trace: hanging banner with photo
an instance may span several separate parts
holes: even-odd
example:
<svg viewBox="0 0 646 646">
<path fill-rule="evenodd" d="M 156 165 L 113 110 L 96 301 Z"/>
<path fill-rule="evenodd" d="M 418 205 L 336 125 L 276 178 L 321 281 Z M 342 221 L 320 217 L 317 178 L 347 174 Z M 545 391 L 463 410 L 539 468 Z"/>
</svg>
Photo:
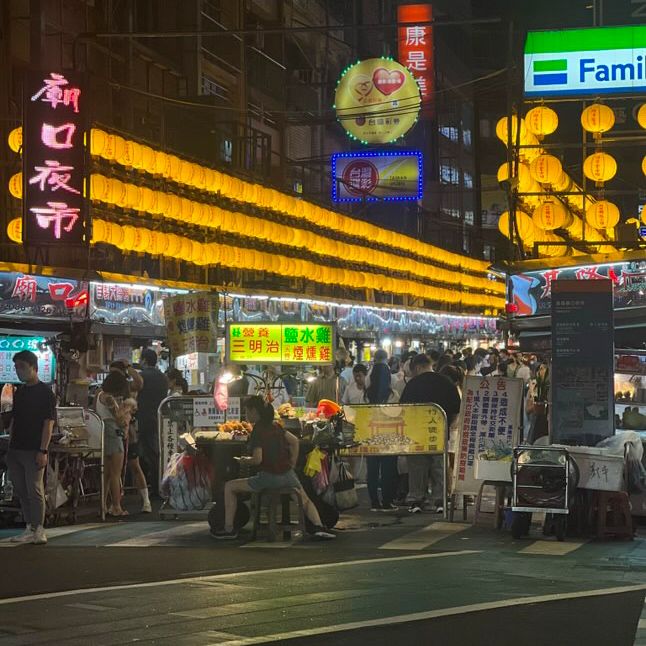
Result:
<svg viewBox="0 0 646 646">
<path fill-rule="evenodd" d="M 175 357 L 195 352 L 216 353 L 218 311 L 218 295 L 210 292 L 196 292 L 188 294 L 174 296 L 164 300 L 164 309 L 166 324 L 168 346 Z"/>
<path fill-rule="evenodd" d="M 513 447 L 519 443 L 520 433 L 520 417 L 524 383 L 520 378 L 466 376 L 458 425 L 458 444 L 456 452 L 453 485 L 453 494 L 477 494 L 482 480 L 510 480 L 510 470 Z"/>
<path fill-rule="evenodd" d="M 423 155 L 420 151 L 394 152 L 356 153 L 336 153 L 331 156 L 333 202 L 387 201 L 414 201 L 422 198 L 423 190 Z"/>
<path fill-rule="evenodd" d="M 351 455 L 369 455 L 434 454 L 445 453 L 447 426 L 445 413 L 440 407 L 433 404 L 386 404 L 384 405 L 368 405 L 344 406 L 344 412 L 348 422 L 354 424 L 354 440 L 359 444 L 345 452 Z"/>
</svg>

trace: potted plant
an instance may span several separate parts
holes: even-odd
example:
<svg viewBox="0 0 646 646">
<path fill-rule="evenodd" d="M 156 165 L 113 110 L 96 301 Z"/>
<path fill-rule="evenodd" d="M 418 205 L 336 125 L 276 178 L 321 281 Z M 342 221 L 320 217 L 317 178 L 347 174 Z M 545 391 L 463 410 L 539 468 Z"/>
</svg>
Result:
<svg viewBox="0 0 646 646">
<path fill-rule="evenodd" d="M 549 378 L 549 369 L 547 365 L 543 364 L 539 368 L 536 375 L 536 383 L 534 393 L 534 413 L 537 415 L 546 415 L 549 396 L 550 383 Z"/>
</svg>

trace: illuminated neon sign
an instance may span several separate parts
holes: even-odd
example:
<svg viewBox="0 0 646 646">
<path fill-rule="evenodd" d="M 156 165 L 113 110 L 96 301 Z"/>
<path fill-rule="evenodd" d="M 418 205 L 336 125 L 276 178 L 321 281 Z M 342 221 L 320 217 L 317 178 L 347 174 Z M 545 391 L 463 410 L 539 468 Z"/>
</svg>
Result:
<svg viewBox="0 0 646 646">
<path fill-rule="evenodd" d="M 26 244 L 82 244 L 86 239 L 87 208 L 83 189 L 86 170 L 85 135 L 86 131 L 85 96 L 81 87 L 80 74 L 36 71 L 27 73 L 25 83 L 24 109 L 23 182 L 23 239 Z"/>
</svg>

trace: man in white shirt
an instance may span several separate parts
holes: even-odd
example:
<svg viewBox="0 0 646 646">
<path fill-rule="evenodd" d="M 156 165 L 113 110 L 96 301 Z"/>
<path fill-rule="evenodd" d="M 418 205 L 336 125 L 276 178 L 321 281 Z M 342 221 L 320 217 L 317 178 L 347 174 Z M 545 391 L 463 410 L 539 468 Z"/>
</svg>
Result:
<svg viewBox="0 0 646 646">
<path fill-rule="evenodd" d="M 367 367 L 362 364 L 357 364 L 352 370 L 353 379 L 347 386 L 342 397 L 342 404 L 348 404 L 348 405 L 365 403 L 365 393 L 367 373 Z"/>
</svg>

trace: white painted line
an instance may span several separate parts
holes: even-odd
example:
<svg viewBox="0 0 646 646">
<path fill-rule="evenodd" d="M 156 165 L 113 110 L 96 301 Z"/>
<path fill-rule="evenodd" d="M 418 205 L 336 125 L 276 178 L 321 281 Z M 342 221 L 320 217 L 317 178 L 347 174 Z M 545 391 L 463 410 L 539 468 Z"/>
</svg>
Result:
<svg viewBox="0 0 646 646">
<path fill-rule="evenodd" d="M 255 541 L 240 545 L 240 548 L 251 549 L 277 549 L 294 547 L 298 547 L 298 542 L 293 543 L 290 541 L 279 541 L 271 542 Z"/>
<path fill-rule="evenodd" d="M 646 629 L 646 619 L 640 619 L 638 623 L 638 629 Z"/>
<path fill-rule="evenodd" d="M 472 527 L 472 525 L 468 524 L 441 522 L 436 522 L 422 529 L 411 533 L 380 546 L 379 549 L 394 550 L 421 550 L 434 544 L 457 533 Z"/>
<path fill-rule="evenodd" d="M 579 592 L 510 599 L 450 608 L 398 616 L 386 617 L 380 619 L 307 629 L 258 637 L 235 639 L 230 641 L 214 643 L 208 646 L 250 646 L 255 644 L 272 643 L 278 643 L 282 640 L 299 637 L 303 637 L 342 631 L 355 630 L 370 627 L 405 623 L 441 617 L 460 615 L 468 613 L 554 601 L 618 594 L 639 590 L 646 591 L 646 586 L 629 586 Z"/>
<path fill-rule="evenodd" d="M 78 525 L 63 527 L 57 527 L 46 529 L 46 534 L 49 539 L 55 538 L 83 531 L 102 527 L 106 527 L 106 525 L 102 523 L 93 523 L 91 524 Z M 11 537 L 3 539 L 0 539 L 0 546 L 5 546 L 8 544 L 13 547 L 21 545 L 20 544 L 10 543 Z"/>
<path fill-rule="evenodd" d="M 564 556 L 578 549 L 589 541 L 573 541 L 563 542 L 543 540 L 538 540 L 518 552 L 522 554 L 556 556 Z"/>
<path fill-rule="evenodd" d="M 76 603 L 71 604 L 66 604 L 66 607 L 83 610 L 100 611 L 115 610 L 118 608 L 99 605 L 92 604 Z"/>
<path fill-rule="evenodd" d="M 154 582 L 128 584 L 77 589 L 19 597 L 0 599 L 0 606 L 49 599 L 106 592 L 167 586 L 199 582 L 216 582 L 221 579 L 241 578 L 262 574 L 276 574 L 294 571 L 300 572 L 338 567 L 348 568 L 355 565 L 376 564 L 414 560 L 418 560 L 479 554 L 480 550 L 463 550 L 451 552 L 441 552 L 432 554 L 416 555 L 370 559 L 362 559 L 351 561 L 342 561 L 303 566 L 298 566 L 236 572 L 186 578 L 179 578 Z"/>
<path fill-rule="evenodd" d="M 144 547 L 157 546 L 166 543 L 168 540 L 176 537 L 194 534 L 201 532 L 206 536 L 208 533 L 208 524 L 203 521 L 199 522 L 188 523 L 162 530 L 140 535 L 135 537 L 112 543 L 105 544 L 104 547 Z"/>
</svg>

